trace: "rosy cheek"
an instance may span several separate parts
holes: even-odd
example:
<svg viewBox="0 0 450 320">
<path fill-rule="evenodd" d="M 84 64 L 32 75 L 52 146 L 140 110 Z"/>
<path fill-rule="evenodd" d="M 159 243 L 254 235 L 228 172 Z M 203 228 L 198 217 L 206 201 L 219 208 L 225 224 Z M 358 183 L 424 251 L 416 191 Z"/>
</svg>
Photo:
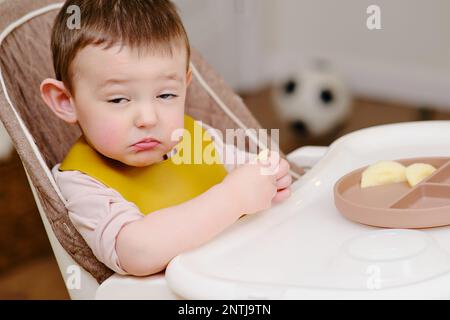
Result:
<svg viewBox="0 0 450 320">
<path fill-rule="evenodd" d="M 118 149 L 124 143 L 119 139 L 126 137 L 125 135 L 121 134 L 119 129 L 116 126 L 108 124 L 108 125 L 104 124 L 96 128 L 97 143 L 101 149 L 105 152 L 110 152 L 114 153 L 114 151 Z"/>
</svg>

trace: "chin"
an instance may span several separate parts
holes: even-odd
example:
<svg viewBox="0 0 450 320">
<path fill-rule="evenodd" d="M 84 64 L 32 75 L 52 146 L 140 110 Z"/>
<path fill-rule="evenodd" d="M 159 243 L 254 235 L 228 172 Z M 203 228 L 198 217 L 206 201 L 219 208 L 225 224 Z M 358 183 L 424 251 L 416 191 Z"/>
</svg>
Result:
<svg viewBox="0 0 450 320">
<path fill-rule="evenodd" d="M 129 166 L 137 167 L 139 168 L 146 167 L 152 164 L 153 163 L 148 163 L 144 164 L 132 164 Z"/>
<path fill-rule="evenodd" d="M 148 157 L 144 159 L 142 159 L 130 161 L 130 163 L 128 163 L 128 165 L 138 167 L 145 167 L 153 164 L 159 161 L 157 160 L 163 157 L 158 155 L 157 157 Z"/>
</svg>

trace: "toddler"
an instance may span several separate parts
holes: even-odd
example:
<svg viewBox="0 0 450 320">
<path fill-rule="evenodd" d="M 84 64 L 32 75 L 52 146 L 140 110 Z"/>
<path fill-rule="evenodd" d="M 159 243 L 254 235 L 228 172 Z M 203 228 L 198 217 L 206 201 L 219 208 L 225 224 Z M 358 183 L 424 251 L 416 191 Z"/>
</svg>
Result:
<svg viewBox="0 0 450 320">
<path fill-rule="evenodd" d="M 68 0 L 56 18 L 52 33 L 51 46 L 56 79 L 45 79 L 40 86 L 42 98 L 55 115 L 69 124 L 79 126 L 82 134 L 62 161 L 52 168 L 52 173 L 65 199 L 70 219 L 100 261 L 119 274 L 150 275 L 164 270 L 171 259 L 208 241 L 239 219 L 242 214 L 251 214 L 270 208 L 273 203 L 282 201 L 290 195 L 291 178 L 288 163 L 274 152 L 270 153 L 268 161 L 247 161 L 256 159 L 255 154 L 245 153 L 246 162 L 239 164 L 224 160 L 224 154 L 233 154 L 235 160 L 242 152 L 231 144 L 225 144 L 218 130 L 196 121 L 184 113 L 186 92 L 192 77 L 189 66 L 190 47 L 188 38 L 174 4 L 167 0 Z M 199 148 L 203 157 L 200 164 L 180 163 L 181 151 L 190 157 L 185 148 L 196 145 L 187 138 L 197 130 L 209 138 L 210 144 Z M 80 28 L 70 28 L 68 22 L 70 9 L 79 8 Z M 262 175 L 262 169 L 273 163 L 277 163 L 277 170 Z"/>
</svg>

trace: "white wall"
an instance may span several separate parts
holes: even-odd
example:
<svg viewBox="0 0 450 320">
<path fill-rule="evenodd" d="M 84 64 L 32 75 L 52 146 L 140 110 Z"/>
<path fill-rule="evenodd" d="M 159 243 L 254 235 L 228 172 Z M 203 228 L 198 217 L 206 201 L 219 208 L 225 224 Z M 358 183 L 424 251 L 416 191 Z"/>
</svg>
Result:
<svg viewBox="0 0 450 320">
<path fill-rule="evenodd" d="M 256 81 L 257 75 L 260 71 L 259 65 L 266 61 L 264 56 L 258 56 L 254 53 L 259 50 L 259 42 L 264 38 L 264 34 L 259 31 L 257 27 L 262 21 L 262 7 L 258 5 L 258 0 L 174 0 L 177 6 L 190 39 L 191 45 L 197 49 L 216 69 L 233 89 L 253 89 L 262 84 Z"/>
<path fill-rule="evenodd" d="M 374 1 L 360 0 L 331 1 L 321 0 L 278 0 L 270 2 L 275 8 L 276 19 L 265 19 L 273 27 L 272 40 L 275 44 L 274 55 L 270 58 L 272 65 L 282 65 L 280 69 L 289 68 L 289 62 L 314 56 L 326 57 L 342 70 L 354 91 L 360 94 L 390 99 L 396 99 L 418 104 L 431 104 L 450 108 L 450 0 L 432 0 L 428 1 L 416 0 L 378 0 Z M 382 30 L 368 30 L 366 26 L 366 8 L 372 3 L 381 7 Z"/>
<path fill-rule="evenodd" d="M 303 63 L 313 57 L 326 58 L 340 70 L 356 94 L 403 101 L 418 105 L 427 104 L 450 109 L 450 0 L 342 0 L 338 1 L 330 0 L 177 0 L 192 42 L 235 89 L 253 89 L 268 83 L 271 79 L 285 76 L 298 64 Z M 366 26 L 366 9 L 371 3 L 381 6 L 382 30 L 368 30 Z"/>
</svg>

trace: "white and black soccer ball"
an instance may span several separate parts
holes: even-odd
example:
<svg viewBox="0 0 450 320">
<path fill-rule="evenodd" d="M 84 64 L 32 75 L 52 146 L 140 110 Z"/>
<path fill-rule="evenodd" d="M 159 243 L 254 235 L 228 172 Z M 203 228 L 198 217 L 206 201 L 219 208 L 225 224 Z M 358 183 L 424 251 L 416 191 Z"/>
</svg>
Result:
<svg viewBox="0 0 450 320">
<path fill-rule="evenodd" d="M 287 122 L 295 129 L 305 129 L 310 134 L 314 136 L 319 136 L 327 133 L 335 128 L 347 118 L 350 112 L 351 106 L 351 96 L 348 88 L 345 83 L 336 73 L 323 68 L 313 67 L 300 69 L 282 81 L 277 81 L 274 86 L 273 95 L 273 99 L 276 110 L 280 116 L 281 120 Z"/>
</svg>

